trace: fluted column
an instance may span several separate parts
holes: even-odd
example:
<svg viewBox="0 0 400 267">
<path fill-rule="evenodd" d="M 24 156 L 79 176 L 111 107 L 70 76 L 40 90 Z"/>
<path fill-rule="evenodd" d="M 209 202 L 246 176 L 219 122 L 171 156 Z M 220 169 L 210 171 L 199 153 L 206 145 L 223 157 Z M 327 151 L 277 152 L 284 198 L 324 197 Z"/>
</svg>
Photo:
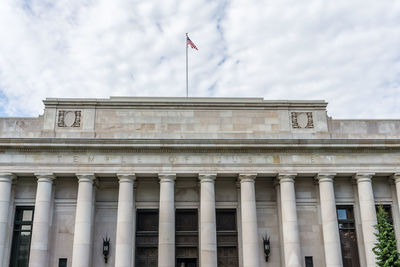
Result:
<svg viewBox="0 0 400 267">
<path fill-rule="evenodd" d="M 92 243 L 93 239 L 92 234 L 94 206 L 94 196 L 93 183 L 95 179 L 94 174 L 76 174 L 79 182 L 77 202 L 76 209 L 75 226 L 73 246 L 72 267 L 86 267 L 90 266 L 91 260 Z"/>
<path fill-rule="evenodd" d="M 321 173 L 316 176 L 319 184 L 321 211 L 323 234 L 325 257 L 326 267 L 343 267 L 340 240 L 338 224 L 337 217 L 336 204 L 334 192 L 333 180 L 335 174 L 325 174 Z"/>
<path fill-rule="evenodd" d="M 134 198 L 134 187 L 135 175 L 131 174 L 118 174 L 119 182 L 118 214 L 117 217 L 116 242 L 115 267 L 131 267 L 133 263 L 133 259 L 132 255 L 133 245 L 134 226 L 133 221 L 135 209 Z"/>
<path fill-rule="evenodd" d="M 282 221 L 282 228 L 284 248 L 285 264 L 286 267 L 302 267 L 301 250 L 299 232 L 298 222 L 297 217 L 296 200 L 294 184 L 295 174 L 279 174 L 277 178 L 280 184 L 281 207 Z"/>
<path fill-rule="evenodd" d="M 255 186 L 254 188 L 256 174 L 240 174 L 239 178 L 241 186 L 241 211 L 242 229 L 243 251 L 243 267 L 259 267 L 259 260 L 260 258 L 259 253 L 260 247 L 259 245 L 261 241 L 258 237 L 257 212 L 256 214 Z"/>
<path fill-rule="evenodd" d="M 6 248 L 5 247 L 8 230 L 9 210 L 10 206 L 11 190 L 12 181 L 16 178 L 13 174 L 9 173 L 0 173 L 0 266 L 3 264 L 4 256 Z"/>
<path fill-rule="evenodd" d="M 160 194 L 159 217 L 159 235 L 158 258 L 158 267 L 175 267 L 175 215 L 174 196 L 174 192 L 175 174 L 159 174 L 160 184 Z"/>
<path fill-rule="evenodd" d="M 32 230 L 32 235 L 30 252 L 29 265 L 31 267 L 44 267 L 48 266 L 49 232 L 51 215 L 52 207 L 52 195 L 53 181 L 56 177 L 50 173 L 48 174 L 34 174 L 37 178 L 37 188 L 35 204 L 35 209 Z"/>
<path fill-rule="evenodd" d="M 201 267 L 217 267 L 217 250 L 216 227 L 216 220 L 215 197 L 215 192 L 214 185 L 216 177 L 216 174 L 200 174 L 199 176 L 201 187 L 200 210 L 200 224 L 201 242 L 200 247 Z"/>
<path fill-rule="evenodd" d="M 375 173 L 358 173 L 353 177 L 356 179 L 357 183 L 358 192 L 360 208 L 362 229 L 363 235 L 366 258 L 368 267 L 376 266 L 376 260 L 375 255 L 372 250 L 377 240 L 375 235 L 376 231 L 374 226 L 377 222 L 375 204 L 372 186 L 372 178 Z"/>
</svg>

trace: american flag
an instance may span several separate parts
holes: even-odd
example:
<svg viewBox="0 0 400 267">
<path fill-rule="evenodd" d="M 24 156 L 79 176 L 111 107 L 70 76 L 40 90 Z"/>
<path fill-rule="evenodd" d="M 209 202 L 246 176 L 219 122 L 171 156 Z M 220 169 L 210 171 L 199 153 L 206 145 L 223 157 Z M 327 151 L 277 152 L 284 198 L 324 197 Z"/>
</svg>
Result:
<svg viewBox="0 0 400 267">
<path fill-rule="evenodd" d="M 191 41 L 189 37 L 187 37 L 187 45 L 190 45 L 191 47 L 192 48 L 198 50 L 198 49 L 195 44 Z"/>
</svg>

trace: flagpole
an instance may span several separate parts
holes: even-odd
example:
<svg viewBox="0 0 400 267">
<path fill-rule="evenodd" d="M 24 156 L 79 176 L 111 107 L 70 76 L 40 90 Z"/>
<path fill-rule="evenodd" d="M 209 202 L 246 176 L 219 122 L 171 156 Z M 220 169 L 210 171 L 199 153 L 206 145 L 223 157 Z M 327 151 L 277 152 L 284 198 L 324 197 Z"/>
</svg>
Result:
<svg viewBox="0 0 400 267">
<path fill-rule="evenodd" d="M 188 36 L 188 33 L 186 33 L 186 38 L 185 42 L 186 50 L 186 97 L 188 97 L 188 40 L 187 42 L 188 38 L 187 40 Z"/>
</svg>

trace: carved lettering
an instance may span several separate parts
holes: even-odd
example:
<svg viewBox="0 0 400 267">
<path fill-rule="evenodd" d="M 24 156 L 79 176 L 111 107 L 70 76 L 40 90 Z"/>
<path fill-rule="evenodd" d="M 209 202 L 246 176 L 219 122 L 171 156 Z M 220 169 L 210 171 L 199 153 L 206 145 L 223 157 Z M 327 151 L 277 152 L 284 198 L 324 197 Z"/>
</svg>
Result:
<svg viewBox="0 0 400 267">
<path fill-rule="evenodd" d="M 94 161 L 94 157 L 95 158 L 93 155 L 91 157 L 89 154 L 88 158 L 88 162 L 91 163 L 95 162 Z"/>
<path fill-rule="evenodd" d="M 169 155 L 168 160 L 170 163 L 175 163 L 177 159 L 177 157 L 175 156 L 170 156 Z"/>
</svg>

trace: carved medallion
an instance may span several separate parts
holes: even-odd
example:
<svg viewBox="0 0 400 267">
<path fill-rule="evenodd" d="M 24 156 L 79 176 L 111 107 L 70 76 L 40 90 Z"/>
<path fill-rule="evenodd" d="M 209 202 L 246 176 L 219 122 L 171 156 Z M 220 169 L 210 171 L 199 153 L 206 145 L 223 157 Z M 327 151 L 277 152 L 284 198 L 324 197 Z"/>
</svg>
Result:
<svg viewBox="0 0 400 267">
<path fill-rule="evenodd" d="M 58 114 L 58 127 L 80 127 L 81 117 L 81 111 L 70 111 L 60 110 Z"/>
<path fill-rule="evenodd" d="M 292 124 L 292 128 L 314 128 L 312 112 L 291 112 Z"/>
</svg>

